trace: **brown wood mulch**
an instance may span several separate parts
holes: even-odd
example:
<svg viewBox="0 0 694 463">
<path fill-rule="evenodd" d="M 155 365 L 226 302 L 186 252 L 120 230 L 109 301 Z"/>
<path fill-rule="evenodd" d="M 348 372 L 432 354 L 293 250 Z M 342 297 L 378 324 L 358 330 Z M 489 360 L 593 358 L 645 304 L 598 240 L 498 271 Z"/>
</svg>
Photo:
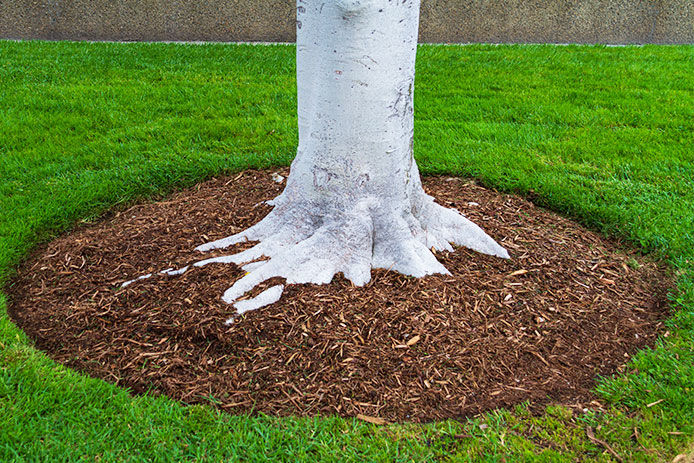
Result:
<svg viewBox="0 0 694 463">
<path fill-rule="evenodd" d="M 453 275 L 415 279 L 384 270 L 374 270 L 371 284 L 359 289 L 340 277 L 329 285 L 289 285 L 279 303 L 245 314 L 229 327 L 224 323 L 235 311 L 219 297 L 243 273 L 233 265 L 216 264 L 194 269 L 181 276 L 156 276 L 119 289 L 121 282 L 169 268 L 178 268 L 211 255 L 194 252 L 196 245 L 234 233 L 260 220 L 270 207 L 257 204 L 279 194 L 283 186 L 272 181 L 270 171 L 248 171 L 232 177 L 211 180 L 157 203 L 137 205 L 47 244 L 25 263 L 10 287 L 12 317 L 52 358 L 73 368 L 139 392 L 162 393 L 189 403 L 212 403 L 231 413 L 367 415 L 388 420 L 425 421 L 462 417 L 528 400 L 535 406 L 551 403 L 577 405 L 590 403 L 596 375 L 608 375 L 623 368 L 630 355 L 654 341 L 667 314 L 666 292 L 671 282 L 664 268 L 650 259 L 622 251 L 616 243 L 518 197 L 504 195 L 459 179 L 440 177 L 424 178 L 424 187 L 444 205 L 458 208 L 503 244 L 513 257 L 507 261 L 462 249 L 437 255 Z"/>
</svg>

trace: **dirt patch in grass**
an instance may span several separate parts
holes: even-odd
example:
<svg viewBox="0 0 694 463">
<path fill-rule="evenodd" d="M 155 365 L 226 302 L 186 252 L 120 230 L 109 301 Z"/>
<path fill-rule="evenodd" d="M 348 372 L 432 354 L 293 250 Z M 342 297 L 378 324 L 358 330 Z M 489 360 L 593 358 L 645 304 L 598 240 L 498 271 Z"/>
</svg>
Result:
<svg viewBox="0 0 694 463">
<path fill-rule="evenodd" d="M 597 375 L 608 375 L 623 368 L 630 355 L 655 340 L 667 312 L 666 291 L 671 283 L 662 267 L 648 259 L 622 251 L 616 243 L 518 197 L 505 195 L 453 177 L 424 178 L 424 187 L 443 205 L 458 208 L 505 246 L 513 257 L 507 261 L 463 249 L 437 255 L 452 274 L 415 279 L 385 270 L 374 270 L 369 285 L 357 289 L 340 276 L 330 285 L 289 285 L 280 302 L 240 317 L 231 325 L 224 324 L 236 311 L 219 298 L 243 272 L 234 265 L 218 264 L 193 269 L 177 277 L 157 273 L 225 252 L 201 254 L 193 250 L 197 245 L 237 232 L 261 219 L 271 209 L 260 202 L 277 196 L 284 186 L 274 182 L 269 171 L 248 171 L 232 177 L 211 180 L 161 202 L 138 205 L 61 238 L 40 249 L 20 269 L 10 288 L 12 318 L 56 361 L 140 393 L 151 390 L 190 403 L 211 403 L 232 413 L 369 415 L 391 420 L 426 421 L 467 416 L 528 400 L 535 406 L 552 403 L 582 406 L 595 398 L 590 394 Z M 155 275 L 120 289 L 121 283 L 149 273 Z"/>
</svg>

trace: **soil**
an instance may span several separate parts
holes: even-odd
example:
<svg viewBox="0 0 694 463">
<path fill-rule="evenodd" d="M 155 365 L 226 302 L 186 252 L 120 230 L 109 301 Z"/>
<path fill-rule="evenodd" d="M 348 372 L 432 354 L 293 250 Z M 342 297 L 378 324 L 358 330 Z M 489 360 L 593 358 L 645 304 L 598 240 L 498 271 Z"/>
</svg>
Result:
<svg viewBox="0 0 694 463">
<path fill-rule="evenodd" d="M 248 171 L 228 178 L 213 179 L 160 202 L 139 205 L 110 215 L 98 224 L 87 225 L 42 247 L 23 265 L 9 288 L 12 319 L 52 358 L 72 368 L 141 393 L 160 393 L 188 403 L 209 403 L 231 413 L 262 413 L 274 415 L 360 414 L 385 420 L 421 422 L 464 417 L 526 401 L 536 408 L 549 403 L 582 406 L 595 399 L 592 392 L 597 376 L 621 372 L 632 353 L 654 342 L 668 313 L 666 293 L 672 282 L 662 265 L 519 197 L 505 195 L 457 178 L 424 177 L 424 188 L 442 204 L 460 210 L 510 250 L 510 261 L 483 255 L 462 248 L 436 255 L 453 274 L 416 279 L 385 270 L 374 270 L 369 285 L 355 288 L 340 275 L 329 285 L 289 285 L 279 303 L 239 316 L 232 325 L 224 324 L 236 311 L 219 298 L 243 273 L 236 265 L 214 264 L 174 277 L 157 273 L 226 252 L 202 254 L 193 250 L 197 245 L 238 232 L 260 220 L 271 208 L 261 203 L 278 195 L 284 186 L 273 181 L 270 171 Z M 121 288 L 123 282 L 151 273 L 156 275 Z M 253 293 L 277 283 L 270 280 Z"/>
</svg>

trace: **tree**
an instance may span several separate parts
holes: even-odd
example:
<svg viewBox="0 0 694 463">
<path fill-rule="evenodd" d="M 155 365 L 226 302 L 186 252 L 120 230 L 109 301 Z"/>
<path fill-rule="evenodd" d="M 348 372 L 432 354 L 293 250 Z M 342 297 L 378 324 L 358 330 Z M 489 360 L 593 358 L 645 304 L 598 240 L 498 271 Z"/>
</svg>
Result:
<svg viewBox="0 0 694 463">
<path fill-rule="evenodd" d="M 452 251 L 451 243 L 508 259 L 508 253 L 479 227 L 454 210 L 440 206 L 423 190 L 418 169 L 413 157 L 413 97 L 420 0 L 297 0 L 297 67 L 299 146 L 283 193 L 269 203 L 275 207 L 262 221 L 238 234 L 200 246 L 200 251 L 224 248 L 246 240 L 259 241 L 253 248 L 233 255 L 205 260 L 196 265 L 220 262 L 241 264 L 248 273 L 225 292 L 223 300 L 232 304 L 261 282 L 274 277 L 284 277 L 288 283 L 329 283 L 339 271 L 355 285 L 365 285 L 370 279 L 372 267 L 390 269 L 415 277 L 448 272 L 429 249 Z M 234 303 L 240 313 L 279 300 L 283 287 L 279 284 L 253 299 Z"/>
</svg>

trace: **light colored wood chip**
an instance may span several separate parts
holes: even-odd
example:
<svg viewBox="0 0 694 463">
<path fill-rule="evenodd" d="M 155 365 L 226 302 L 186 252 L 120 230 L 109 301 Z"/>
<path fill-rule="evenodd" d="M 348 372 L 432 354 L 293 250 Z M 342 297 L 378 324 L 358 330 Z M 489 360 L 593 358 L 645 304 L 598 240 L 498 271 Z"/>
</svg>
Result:
<svg viewBox="0 0 694 463">
<path fill-rule="evenodd" d="M 654 402 L 650 403 L 646 405 L 648 408 L 652 407 L 664 401 L 664 399 L 661 399 Z"/>
<path fill-rule="evenodd" d="M 356 418 L 363 421 L 378 425 L 385 425 L 389 424 L 387 421 L 381 418 L 361 414 L 357 414 Z"/>
<path fill-rule="evenodd" d="M 518 270 L 513 272 L 508 275 L 508 277 L 511 277 L 521 275 L 528 273 L 528 270 L 522 269 L 523 270 Z"/>
</svg>

